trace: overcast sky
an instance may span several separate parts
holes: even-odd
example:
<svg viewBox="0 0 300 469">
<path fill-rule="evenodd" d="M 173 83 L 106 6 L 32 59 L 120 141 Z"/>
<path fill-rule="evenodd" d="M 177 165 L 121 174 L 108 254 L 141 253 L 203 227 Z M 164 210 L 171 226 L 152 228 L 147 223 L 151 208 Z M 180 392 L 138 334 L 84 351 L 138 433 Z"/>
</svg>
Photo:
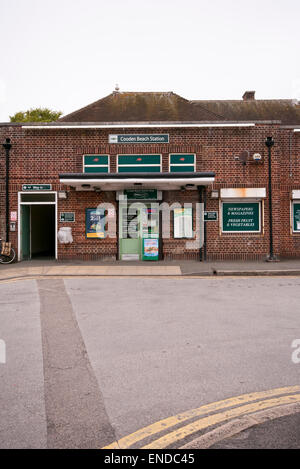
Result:
<svg viewBox="0 0 300 469">
<path fill-rule="evenodd" d="M 300 32 L 299 22 L 300 4 L 299 0 L 75 0 L 0 0 L 0 122 L 9 121 L 9 116 L 18 111 L 40 106 L 60 110 L 65 114 L 84 106 L 111 93 L 118 82 L 121 91 L 173 91 L 188 99 L 240 99 L 245 90 L 256 90 L 256 98 L 291 98 L 300 99 L 300 62 L 299 58 Z"/>
</svg>

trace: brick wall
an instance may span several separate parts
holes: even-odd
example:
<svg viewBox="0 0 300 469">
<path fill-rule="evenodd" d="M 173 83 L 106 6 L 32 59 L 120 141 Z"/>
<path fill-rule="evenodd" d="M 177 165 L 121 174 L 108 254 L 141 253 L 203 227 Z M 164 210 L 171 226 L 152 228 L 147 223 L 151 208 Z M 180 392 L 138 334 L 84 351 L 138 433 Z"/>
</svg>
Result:
<svg viewBox="0 0 300 469">
<path fill-rule="evenodd" d="M 51 183 L 53 190 L 66 189 L 59 184 L 59 173 L 82 172 L 82 154 L 110 154 L 110 172 L 116 172 L 116 154 L 162 153 L 162 171 L 168 172 L 168 153 L 196 153 L 196 171 L 213 171 L 217 174 L 213 187 L 207 187 L 207 210 L 220 210 L 219 200 L 211 199 L 210 194 L 212 188 L 217 189 L 228 187 L 265 187 L 268 194 L 268 170 L 267 149 L 264 143 L 267 136 L 272 135 L 275 141 L 272 151 L 273 189 L 273 226 L 275 254 L 286 257 L 300 257 L 300 234 L 291 234 L 290 223 L 290 202 L 292 189 L 300 189 L 300 135 L 276 125 L 260 125 L 248 128 L 185 128 L 169 129 L 170 144 L 108 145 L 109 130 L 97 129 L 25 130 L 18 126 L 0 126 L 0 141 L 4 142 L 7 137 L 11 138 L 12 147 L 10 161 L 10 210 L 17 210 L 17 194 L 25 183 Z M 58 226 L 72 226 L 74 243 L 66 246 L 59 245 L 59 258 L 79 258 L 88 259 L 117 257 L 117 240 L 110 238 L 104 240 L 85 239 L 85 209 L 97 206 L 99 202 L 106 201 L 112 202 L 117 207 L 114 192 L 99 193 L 91 192 L 78 192 L 69 190 L 67 200 L 58 200 L 58 211 L 75 211 L 76 222 L 63 224 L 58 222 Z M 208 259 L 259 259 L 267 256 L 269 248 L 269 216 L 267 199 L 263 201 L 264 211 L 264 227 L 261 234 L 220 233 L 219 222 L 206 222 L 207 236 L 206 247 Z M 199 258 L 199 250 L 185 250 L 185 240 L 171 239 L 163 241 L 163 250 L 165 258 Z M 5 230 L 5 153 L 1 145 L 0 152 L 0 233 L 4 238 Z M 199 195 L 197 191 L 164 191 L 164 200 L 170 202 L 198 202 Z M 245 165 L 235 159 L 243 150 L 248 150 L 251 156 L 255 151 L 263 155 L 263 160 L 256 164 L 252 159 Z M 144 129 L 130 129 L 121 133 L 145 133 Z M 11 240 L 17 248 L 17 231 L 11 234 Z M 166 133 L 165 129 L 150 129 L 154 133 Z"/>
</svg>

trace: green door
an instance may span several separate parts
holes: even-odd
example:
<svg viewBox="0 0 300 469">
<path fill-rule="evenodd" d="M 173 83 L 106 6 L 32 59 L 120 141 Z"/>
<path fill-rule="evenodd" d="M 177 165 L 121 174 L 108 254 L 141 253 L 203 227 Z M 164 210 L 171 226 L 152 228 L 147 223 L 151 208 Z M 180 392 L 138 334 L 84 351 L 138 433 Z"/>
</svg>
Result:
<svg viewBox="0 0 300 469">
<path fill-rule="evenodd" d="M 140 260 L 141 256 L 141 236 L 140 232 L 141 228 L 140 223 L 140 212 L 139 208 L 129 206 L 129 207 L 120 205 L 119 216 L 119 256 L 121 260 Z"/>
<path fill-rule="evenodd" d="M 21 228 L 20 232 L 21 246 L 21 259 L 29 259 L 30 257 L 30 206 L 28 205 L 21 205 L 21 223 L 20 228 Z"/>
<path fill-rule="evenodd" d="M 119 209 L 119 258 L 122 260 L 158 260 L 158 257 L 144 256 L 144 246 L 145 240 L 156 238 L 159 239 L 159 211 L 158 204 L 133 202 L 127 206 L 120 204 Z"/>
</svg>

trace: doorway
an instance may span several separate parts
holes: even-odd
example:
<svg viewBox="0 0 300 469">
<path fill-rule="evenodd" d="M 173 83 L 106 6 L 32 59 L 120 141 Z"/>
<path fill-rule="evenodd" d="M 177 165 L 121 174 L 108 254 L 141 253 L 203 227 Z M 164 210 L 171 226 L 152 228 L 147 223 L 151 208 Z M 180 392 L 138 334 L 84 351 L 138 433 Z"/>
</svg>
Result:
<svg viewBox="0 0 300 469">
<path fill-rule="evenodd" d="M 135 202 L 128 204 L 122 204 L 120 201 L 119 208 L 119 260 L 158 260 L 159 256 L 160 228 L 160 224 L 159 203 L 147 203 Z"/>
<path fill-rule="evenodd" d="M 31 194 L 19 193 L 19 260 L 35 259 L 52 258 L 56 258 L 56 193 Z"/>
</svg>

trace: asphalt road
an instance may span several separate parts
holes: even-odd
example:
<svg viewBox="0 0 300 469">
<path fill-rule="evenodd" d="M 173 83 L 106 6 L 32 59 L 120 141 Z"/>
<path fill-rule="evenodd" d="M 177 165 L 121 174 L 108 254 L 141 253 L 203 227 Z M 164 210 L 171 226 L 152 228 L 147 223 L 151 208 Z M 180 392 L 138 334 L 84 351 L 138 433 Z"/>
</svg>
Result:
<svg viewBox="0 0 300 469">
<path fill-rule="evenodd" d="M 292 342 L 300 336 L 299 306 L 300 302 L 300 278 L 253 278 L 162 279 L 137 278 L 42 280 L 0 284 L 0 305 L 1 309 L 0 338 L 6 342 L 7 362 L 0 365 L 0 447 L 37 448 L 73 447 L 77 448 L 102 447 L 143 427 L 170 416 L 219 400 L 242 394 L 299 384 L 300 365 L 292 362 Z"/>
</svg>

